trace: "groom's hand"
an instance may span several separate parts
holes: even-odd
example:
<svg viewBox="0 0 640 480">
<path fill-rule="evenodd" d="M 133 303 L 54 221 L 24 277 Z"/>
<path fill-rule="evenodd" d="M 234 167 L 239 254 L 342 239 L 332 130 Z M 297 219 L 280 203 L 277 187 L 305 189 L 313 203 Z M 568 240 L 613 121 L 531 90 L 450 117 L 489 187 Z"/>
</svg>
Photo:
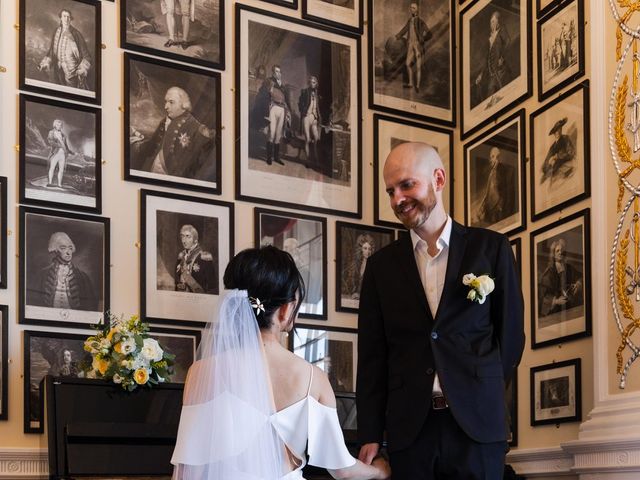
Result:
<svg viewBox="0 0 640 480">
<path fill-rule="evenodd" d="M 363 445 L 360 450 L 359 455 L 359 460 L 365 464 L 370 465 L 378 453 L 381 446 L 377 443 L 369 443 Z"/>
</svg>

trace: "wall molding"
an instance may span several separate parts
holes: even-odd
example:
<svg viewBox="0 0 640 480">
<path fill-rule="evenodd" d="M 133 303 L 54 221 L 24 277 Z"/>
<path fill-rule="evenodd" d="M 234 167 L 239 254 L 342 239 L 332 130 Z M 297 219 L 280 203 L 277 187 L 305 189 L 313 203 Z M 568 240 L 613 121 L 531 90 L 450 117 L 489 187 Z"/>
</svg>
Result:
<svg viewBox="0 0 640 480">
<path fill-rule="evenodd" d="M 0 448 L 0 479 L 27 480 L 38 480 L 48 478 L 48 458 L 46 449 L 42 449 Z"/>
<path fill-rule="evenodd" d="M 573 464 L 573 458 L 560 447 L 547 448 L 520 449 L 509 452 L 507 456 L 506 462 L 510 464 L 518 474 L 526 476 L 527 478 L 542 477 L 548 478 L 561 476 L 576 475 L 572 470 Z"/>
</svg>

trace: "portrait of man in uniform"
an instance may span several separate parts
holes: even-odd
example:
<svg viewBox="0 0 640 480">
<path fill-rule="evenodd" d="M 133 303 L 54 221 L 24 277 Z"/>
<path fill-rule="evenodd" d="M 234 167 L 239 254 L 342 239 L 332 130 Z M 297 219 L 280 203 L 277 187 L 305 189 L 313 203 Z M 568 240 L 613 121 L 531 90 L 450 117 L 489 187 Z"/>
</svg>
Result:
<svg viewBox="0 0 640 480">
<path fill-rule="evenodd" d="M 218 295 L 219 291 L 218 266 L 218 228 L 217 219 L 196 215 L 158 210 L 156 214 L 157 236 L 157 258 L 158 276 L 156 285 L 158 290 L 173 291 L 177 293 Z"/>
<path fill-rule="evenodd" d="M 183 225 L 180 231 L 180 239 L 183 249 L 179 252 L 176 264 L 175 279 L 175 287 L 176 291 L 196 293 L 212 294 L 217 286 L 216 275 L 216 270 L 211 253 L 203 250 L 199 243 L 198 231 L 191 225 Z"/>
<path fill-rule="evenodd" d="M 129 108 L 125 126 L 125 133 L 129 140 L 126 144 L 126 179 L 133 178 L 142 182 L 178 185 L 183 188 L 196 189 L 214 193 L 219 189 L 219 170 L 220 154 L 219 143 L 220 107 L 218 103 L 219 95 L 219 74 L 186 67 L 178 68 L 174 65 L 131 55 L 125 55 L 125 76 L 128 80 L 125 101 Z"/>
<path fill-rule="evenodd" d="M 22 72 L 21 80 L 26 88 L 55 90 L 57 94 L 99 101 L 100 69 L 100 11 L 98 6 L 73 0 L 49 0 L 45 2 L 34 0 L 25 0 L 21 21 L 21 31 L 24 35 L 21 40 L 21 55 L 23 59 L 20 63 Z"/>
</svg>

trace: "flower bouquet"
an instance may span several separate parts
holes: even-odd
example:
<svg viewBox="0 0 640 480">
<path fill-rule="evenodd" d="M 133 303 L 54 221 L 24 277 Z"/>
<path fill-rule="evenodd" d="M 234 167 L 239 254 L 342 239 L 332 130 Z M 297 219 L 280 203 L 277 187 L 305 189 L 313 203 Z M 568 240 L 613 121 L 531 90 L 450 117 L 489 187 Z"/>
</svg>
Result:
<svg viewBox="0 0 640 480">
<path fill-rule="evenodd" d="M 148 335 L 149 325 L 141 321 L 137 314 L 128 319 L 109 314 L 110 325 L 97 324 L 98 333 L 87 338 L 84 343 L 84 350 L 90 353 L 93 359 L 91 365 L 83 365 L 86 378 L 98 378 L 110 380 L 131 392 L 140 385 L 150 386 L 167 381 L 173 372 L 173 365 L 175 356 L 165 351 L 157 341 Z"/>
</svg>

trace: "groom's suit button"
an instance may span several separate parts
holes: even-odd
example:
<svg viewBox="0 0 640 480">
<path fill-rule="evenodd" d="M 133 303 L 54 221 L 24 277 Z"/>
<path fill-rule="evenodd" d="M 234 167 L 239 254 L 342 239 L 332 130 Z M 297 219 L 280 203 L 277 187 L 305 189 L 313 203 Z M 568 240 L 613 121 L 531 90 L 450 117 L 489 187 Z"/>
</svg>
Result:
<svg viewBox="0 0 640 480">
<path fill-rule="evenodd" d="M 439 337 L 438 336 L 437 332 L 432 332 L 431 334 L 431 338 L 434 340 L 435 340 Z"/>
<path fill-rule="evenodd" d="M 428 368 L 426 372 L 428 375 L 432 375 L 434 372 L 433 368 Z"/>
</svg>

